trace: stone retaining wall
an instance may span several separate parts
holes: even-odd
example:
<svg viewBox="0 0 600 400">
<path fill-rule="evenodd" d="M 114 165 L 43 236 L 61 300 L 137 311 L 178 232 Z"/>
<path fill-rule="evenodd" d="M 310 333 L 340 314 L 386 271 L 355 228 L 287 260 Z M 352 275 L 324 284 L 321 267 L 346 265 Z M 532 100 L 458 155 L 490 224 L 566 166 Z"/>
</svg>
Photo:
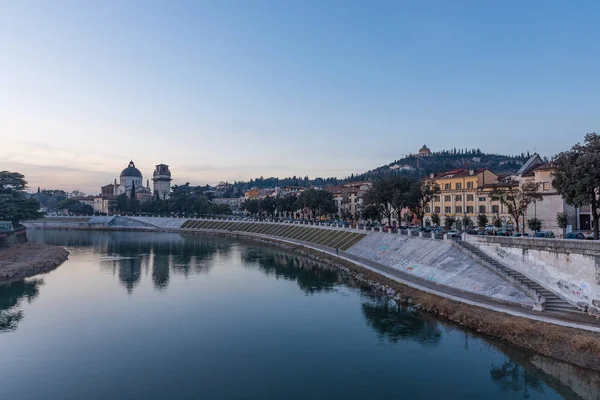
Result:
<svg viewBox="0 0 600 400">
<path fill-rule="evenodd" d="M 474 245 L 492 257 L 518 271 L 565 299 L 582 307 L 586 306 L 600 309 L 600 242 L 579 240 L 566 240 L 535 238 L 490 237 L 481 236 L 465 235 L 465 240 Z"/>
</svg>

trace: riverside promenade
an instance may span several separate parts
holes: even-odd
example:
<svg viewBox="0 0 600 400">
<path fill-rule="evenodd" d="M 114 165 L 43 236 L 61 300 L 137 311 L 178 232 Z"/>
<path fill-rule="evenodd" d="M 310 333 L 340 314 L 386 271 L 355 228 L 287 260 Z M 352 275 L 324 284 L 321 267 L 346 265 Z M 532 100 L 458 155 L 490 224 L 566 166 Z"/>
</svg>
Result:
<svg viewBox="0 0 600 400">
<path fill-rule="evenodd" d="M 164 231 L 184 233 L 213 233 L 258 238 L 298 246 L 349 262 L 364 269 L 423 292 L 462 303 L 518 317 L 600 333 L 600 321 L 582 312 L 563 313 L 539 309 L 540 298 L 517 282 L 513 281 L 458 247 L 453 240 L 434 239 L 430 237 L 417 236 L 410 232 L 392 233 L 325 226 L 320 224 L 308 224 L 228 220 L 150 217 L 132 217 L 116 216 L 110 217 L 72 218 L 67 217 L 27 222 L 28 229 L 78 229 Z"/>
</svg>

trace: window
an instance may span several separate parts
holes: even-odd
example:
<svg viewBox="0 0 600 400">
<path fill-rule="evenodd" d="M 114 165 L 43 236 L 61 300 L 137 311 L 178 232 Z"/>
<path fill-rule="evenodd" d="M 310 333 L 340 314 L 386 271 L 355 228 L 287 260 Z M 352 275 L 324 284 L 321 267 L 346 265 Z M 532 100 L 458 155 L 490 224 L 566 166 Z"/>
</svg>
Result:
<svg viewBox="0 0 600 400">
<path fill-rule="evenodd" d="M 499 213 L 499 206 L 497 205 L 492 205 L 492 213 L 497 214 Z"/>
<path fill-rule="evenodd" d="M 445 184 L 444 185 L 444 189 L 447 190 L 451 190 L 451 184 L 449 183 Z"/>
<path fill-rule="evenodd" d="M 467 182 L 467 189 L 472 189 L 473 187 L 473 182 Z"/>
<path fill-rule="evenodd" d="M 455 209 L 455 213 L 460 214 L 462 213 L 462 206 L 456 206 Z"/>
<path fill-rule="evenodd" d="M 435 196 L 434 199 L 435 202 L 440 202 L 440 196 Z"/>
<path fill-rule="evenodd" d="M 458 190 L 462 189 L 462 183 L 456 183 L 456 189 Z"/>
<path fill-rule="evenodd" d="M 445 209 L 445 213 L 447 214 L 451 213 L 451 208 L 450 206 L 446 206 Z"/>
<path fill-rule="evenodd" d="M 481 214 L 485 214 L 486 212 L 486 206 L 479 206 L 479 213 Z"/>
<path fill-rule="evenodd" d="M 470 195 L 467 195 L 467 201 L 472 201 L 474 200 L 474 196 L 472 194 L 468 194 Z"/>
<path fill-rule="evenodd" d="M 550 182 L 543 182 L 543 191 L 550 191 L 551 189 L 551 187 Z"/>
<path fill-rule="evenodd" d="M 485 202 L 486 201 L 486 197 L 480 197 L 477 199 L 481 202 Z"/>
<path fill-rule="evenodd" d="M 455 201 L 462 201 L 462 195 L 456 195 L 455 197 Z"/>
<path fill-rule="evenodd" d="M 466 207 L 466 211 L 468 214 L 472 214 L 473 212 L 473 206 L 468 206 Z"/>
<path fill-rule="evenodd" d="M 440 213 L 440 207 L 438 206 L 434 208 L 435 213 L 438 214 Z"/>
<path fill-rule="evenodd" d="M 451 197 L 450 195 L 446 195 L 445 197 L 444 195 L 444 200 L 445 202 L 449 202 L 451 201 Z"/>
<path fill-rule="evenodd" d="M 430 206 L 426 206 L 424 210 L 425 213 L 427 214 L 431 212 Z"/>
</svg>

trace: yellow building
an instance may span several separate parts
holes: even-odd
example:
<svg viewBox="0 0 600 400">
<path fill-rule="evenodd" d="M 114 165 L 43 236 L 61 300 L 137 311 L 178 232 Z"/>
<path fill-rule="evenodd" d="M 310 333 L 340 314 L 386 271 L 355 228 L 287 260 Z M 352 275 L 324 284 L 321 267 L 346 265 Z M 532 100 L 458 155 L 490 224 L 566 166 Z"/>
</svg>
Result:
<svg viewBox="0 0 600 400">
<path fill-rule="evenodd" d="M 492 200 L 488 193 L 495 187 L 501 185 L 498 175 L 487 169 L 476 170 L 463 168 L 430 176 L 432 181 L 439 187 L 440 192 L 425 209 L 425 225 L 433 225 L 431 218 L 434 213 L 440 216 L 440 225 L 444 226 L 445 216 L 451 216 L 457 219 L 456 228 L 462 229 L 462 218 L 469 217 L 473 226 L 477 226 L 477 216 L 484 213 L 488 218 L 488 223 L 491 224 L 494 217 L 498 215 L 505 225 L 511 225 L 512 221 L 505 207 L 497 200 Z"/>
</svg>

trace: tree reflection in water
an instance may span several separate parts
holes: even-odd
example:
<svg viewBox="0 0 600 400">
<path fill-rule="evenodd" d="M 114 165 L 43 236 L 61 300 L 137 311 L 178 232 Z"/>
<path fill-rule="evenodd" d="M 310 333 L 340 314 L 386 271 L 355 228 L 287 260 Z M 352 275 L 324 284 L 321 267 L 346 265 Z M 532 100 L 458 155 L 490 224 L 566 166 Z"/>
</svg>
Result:
<svg viewBox="0 0 600 400">
<path fill-rule="evenodd" d="M 385 338 L 392 343 L 396 343 L 402 340 L 411 340 L 427 346 L 435 346 L 441 339 L 442 333 L 438 322 L 429 318 L 421 313 L 407 308 L 401 308 L 397 306 L 385 297 L 375 298 L 362 304 L 362 310 L 368 325 L 373 328 L 381 339 Z"/>
<path fill-rule="evenodd" d="M 0 284 L 0 332 L 8 332 L 16 330 L 19 322 L 23 319 L 23 312 L 18 308 L 25 298 L 29 303 L 39 295 L 39 287 L 44 284 L 42 279 L 31 279 L 29 280 L 23 280 L 11 283 Z"/>
<path fill-rule="evenodd" d="M 517 392 L 523 392 L 524 398 L 530 398 L 530 390 L 540 393 L 544 393 L 544 388 L 542 382 L 532 374 L 528 374 L 527 370 L 511 360 L 507 360 L 501 366 L 492 366 L 490 373 L 492 379 L 497 386 L 504 392 L 512 391 Z"/>
<path fill-rule="evenodd" d="M 272 275 L 279 279 L 283 279 L 291 281 L 295 281 L 302 291 L 307 294 L 333 291 L 336 283 L 342 283 L 342 278 L 337 270 L 303 257 L 297 256 L 266 247 L 255 247 L 242 249 L 242 260 L 246 266 L 251 267 L 256 266 L 267 275 Z"/>
</svg>

